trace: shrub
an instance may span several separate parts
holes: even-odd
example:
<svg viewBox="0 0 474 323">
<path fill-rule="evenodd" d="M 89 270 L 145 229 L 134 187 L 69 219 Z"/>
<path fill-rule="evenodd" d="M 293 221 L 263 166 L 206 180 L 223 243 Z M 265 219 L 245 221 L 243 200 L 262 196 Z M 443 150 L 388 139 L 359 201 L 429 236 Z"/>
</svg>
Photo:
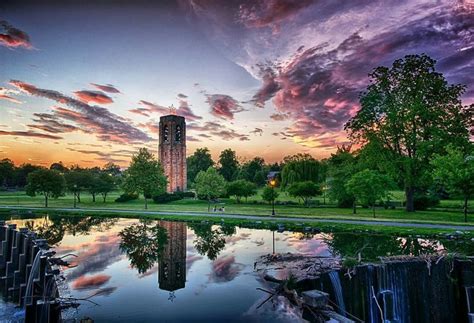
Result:
<svg viewBox="0 0 474 323">
<path fill-rule="evenodd" d="M 182 198 L 179 194 L 173 193 L 175 194 L 166 193 L 166 192 L 159 195 L 154 196 L 153 199 L 154 202 L 159 204 L 168 203 L 174 201 L 181 200 Z"/>
<path fill-rule="evenodd" d="M 439 204 L 440 200 L 438 196 L 432 194 L 428 194 L 418 193 L 417 195 L 416 193 L 414 200 L 414 204 L 415 210 L 425 210 L 429 207 L 431 207 L 435 206 Z"/>
<path fill-rule="evenodd" d="M 116 199 L 115 198 L 115 202 L 121 202 L 119 203 L 127 202 L 129 201 L 138 199 L 139 195 L 135 193 L 125 193 L 121 195 Z"/>
</svg>

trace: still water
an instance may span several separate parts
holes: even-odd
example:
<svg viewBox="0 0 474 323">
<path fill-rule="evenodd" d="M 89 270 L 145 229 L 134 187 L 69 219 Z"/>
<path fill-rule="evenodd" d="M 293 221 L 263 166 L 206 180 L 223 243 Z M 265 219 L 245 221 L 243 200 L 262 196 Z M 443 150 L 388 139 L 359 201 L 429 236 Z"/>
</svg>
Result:
<svg viewBox="0 0 474 323">
<path fill-rule="evenodd" d="M 283 253 L 287 252 L 323 256 L 354 256 L 360 254 L 366 259 L 375 259 L 379 256 L 405 254 L 434 253 L 446 249 L 470 253 L 471 246 L 447 241 L 347 233 L 323 233 L 313 234 L 294 232 L 277 232 L 263 229 L 243 228 L 227 225 L 129 219 L 114 219 L 87 217 L 63 217 L 55 216 L 26 219 L 10 219 L 8 223 L 15 223 L 20 227 L 28 227 L 47 239 L 60 256 L 71 254 L 67 259 L 76 267 L 64 269 L 65 282 L 61 288 L 61 296 L 82 299 L 78 308 L 64 312 L 62 317 L 80 319 L 88 317 L 97 322 L 120 321 L 124 322 L 181 321 L 275 321 L 286 322 L 299 320 L 293 311 L 268 303 L 260 309 L 256 307 L 268 296 L 255 288 L 265 286 L 254 270 L 254 264 L 258 257 L 274 252 Z M 0 311 L 5 310 L 3 318 L 7 318 L 7 304 L 0 304 Z"/>
</svg>

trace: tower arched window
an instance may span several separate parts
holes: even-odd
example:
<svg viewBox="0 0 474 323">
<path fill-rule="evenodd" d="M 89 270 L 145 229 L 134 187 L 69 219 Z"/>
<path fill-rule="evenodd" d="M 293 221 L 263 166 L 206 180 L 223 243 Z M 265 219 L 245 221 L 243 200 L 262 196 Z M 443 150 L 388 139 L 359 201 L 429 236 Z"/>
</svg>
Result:
<svg viewBox="0 0 474 323">
<path fill-rule="evenodd" d="M 165 125 L 163 131 L 163 139 L 164 141 L 168 141 L 169 132 L 168 125 Z"/>
<path fill-rule="evenodd" d="M 176 127 L 175 140 L 176 142 L 180 142 L 181 140 L 182 134 L 182 130 L 180 125 L 177 125 Z"/>
</svg>

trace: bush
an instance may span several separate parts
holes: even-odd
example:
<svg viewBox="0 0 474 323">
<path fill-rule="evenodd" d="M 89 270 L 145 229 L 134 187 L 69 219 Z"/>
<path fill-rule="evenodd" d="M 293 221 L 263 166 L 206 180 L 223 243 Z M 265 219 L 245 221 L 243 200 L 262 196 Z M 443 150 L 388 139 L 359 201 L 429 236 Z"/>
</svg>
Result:
<svg viewBox="0 0 474 323">
<path fill-rule="evenodd" d="M 181 192 L 183 191 L 177 191 L 179 192 L 175 192 L 174 195 L 177 195 L 181 197 L 182 198 L 193 198 L 195 197 L 195 193 L 191 191 Z"/>
<path fill-rule="evenodd" d="M 160 204 L 167 203 L 175 201 L 180 200 L 182 199 L 181 195 L 176 193 L 172 194 L 168 193 L 164 193 L 153 197 L 153 201 L 156 203 Z"/>
<path fill-rule="evenodd" d="M 133 200 L 135 200 L 139 198 L 139 195 L 135 193 L 125 193 L 121 195 L 116 199 L 115 198 L 115 202 L 121 202 L 119 203 L 127 202 Z"/>
<path fill-rule="evenodd" d="M 420 193 L 415 195 L 414 200 L 414 204 L 415 210 L 425 210 L 429 207 L 432 207 L 438 205 L 440 201 L 439 197 L 435 195 L 431 194 L 426 194 Z"/>
</svg>

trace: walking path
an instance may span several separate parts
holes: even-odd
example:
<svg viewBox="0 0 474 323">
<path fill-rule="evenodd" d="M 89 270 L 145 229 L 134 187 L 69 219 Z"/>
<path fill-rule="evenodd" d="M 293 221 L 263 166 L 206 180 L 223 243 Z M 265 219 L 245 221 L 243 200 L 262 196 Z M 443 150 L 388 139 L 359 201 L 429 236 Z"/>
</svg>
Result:
<svg viewBox="0 0 474 323">
<path fill-rule="evenodd" d="M 474 230 L 474 226 L 468 225 L 435 224 L 425 223 L 420 223 L 400 222 L 388 220 L 369 220 L 331 219 L 300 217 L 291 217 L 251 215 L 222 213 L 212 213 L 185 211 L 156 211 L 136 210 L 93 208 L 53 208 L 12 206 L 0 206 L 0 209 L 29 210 L 36 211 L 44 211 L 77 212 L 89 213 L 94 212 L 103 212 L 121 214 L 152 215 L 160 215 L 197 216 L 195 217 L 204 216 L 214 218 L 221 218 L 253 220 L 264 220 L 262 219 L 277 221 L 303 222 L 316 223 L 354 224 L 355 225 L 372 225 L 419 228 L 436 229 L 461 230 Z"/>
</svg>

